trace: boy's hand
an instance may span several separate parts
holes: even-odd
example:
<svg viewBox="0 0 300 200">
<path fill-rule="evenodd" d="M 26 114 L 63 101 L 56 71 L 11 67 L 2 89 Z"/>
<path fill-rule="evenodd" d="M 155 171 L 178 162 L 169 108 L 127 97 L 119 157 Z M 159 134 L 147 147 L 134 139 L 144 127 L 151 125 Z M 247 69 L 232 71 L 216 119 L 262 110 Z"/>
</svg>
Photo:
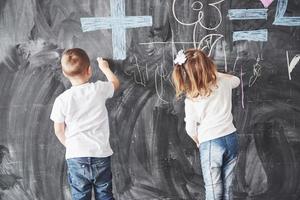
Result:
<svg viewBox="0 0 300 200">
<path fill-rule="evenodd" d="M 99 68 L 103 71 L 103 69 L 105 69 L 109 68 L 109 66 L 108 62 L 101 57 L 98 57 L 97 59 Z"/>
<path fill-rule="evenodd" d="M 107 79 L 113 83 L 115 91 L 116 90 L 119 88 L 120 84 L 119 80 L 118 79 L 114 73 L 110 70 L 109 65 L 107 61 L 100 57 L 97 58 L 97 59 L 100 70 L 103 72 Z"/>
</svg>

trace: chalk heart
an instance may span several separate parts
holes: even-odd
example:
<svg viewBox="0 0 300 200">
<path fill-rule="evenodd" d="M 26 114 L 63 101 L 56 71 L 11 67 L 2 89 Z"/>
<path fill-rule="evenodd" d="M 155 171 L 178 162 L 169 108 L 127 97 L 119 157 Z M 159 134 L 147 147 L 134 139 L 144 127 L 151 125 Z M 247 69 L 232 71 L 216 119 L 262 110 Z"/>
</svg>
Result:
<svg viewBox="0 0 300 200">
<path fill-rule="evenodd" d="M 260 0 L 266 9 L 274 0 Z"/>
</svg>

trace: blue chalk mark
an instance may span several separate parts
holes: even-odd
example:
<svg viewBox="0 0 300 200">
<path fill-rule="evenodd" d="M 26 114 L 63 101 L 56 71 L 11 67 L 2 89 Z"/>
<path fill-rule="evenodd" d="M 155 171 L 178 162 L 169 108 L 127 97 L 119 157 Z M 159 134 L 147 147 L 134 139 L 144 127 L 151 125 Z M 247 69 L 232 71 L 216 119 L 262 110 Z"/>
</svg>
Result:
<svg viewBox="0 0 300 200">
<path fill-rule="evenodd" d="M 93 31 L 103 29 L 112 29 L 112 40 L 113 54 L 113 58 L 117 60 L 122 60 L 126 58 L 126 28 L 136 28 L 141 27 L 152 26 L 152 16 L 125 16 L 125 5 L 124 0 L 110 0 L 111 12 L 111 17 L 96 17 L 82 18 L 80 19 L 83 32 Z"/>
<path fill-rule="evenodd" d="M 80 21 L 81 21 L 82 27 L 83 32 L 87 32 L 92 31 L 103 29 L 112 29 L 116 27 L 120 27 L 124 29 L 128 28 L 132 28 L 143 27 L 149 26 L 149 23 L 152 23 L 152 17 L 142 16 L 129 16 L 127 17 L 122 19 L 122 24 L 120 24 L 120 19 L 118 18 L 95 17 L 85 18 L 81 18 Z"/>
<path fill-rule="evenodd" d="M 267 19 L 267 10 L 269 9 L 229 9 L 228 12 L 228 16 L 230 20 L 244 20 L 261 19 Z"/>
<path fill-rule="evenodd" d="M 243 40 L 250 41 L 261 41 L 266 42 L 268 39 L 268 30 L 266 29 L 259 29 L 261 30 L 244 31 L 237 31 L 233 32 L 233 41 L 239 41 Z"/>
<path fill-rule="evenodd" d="M 288 0 L 278 0 L 277 5 L 275 17 L 275 19 L 273 23 L 274 25 L 289 26 L 300 26 L 300 17 L 285 17 L 284 15 L 287 9 L 288 4 Z"/>
</svg>

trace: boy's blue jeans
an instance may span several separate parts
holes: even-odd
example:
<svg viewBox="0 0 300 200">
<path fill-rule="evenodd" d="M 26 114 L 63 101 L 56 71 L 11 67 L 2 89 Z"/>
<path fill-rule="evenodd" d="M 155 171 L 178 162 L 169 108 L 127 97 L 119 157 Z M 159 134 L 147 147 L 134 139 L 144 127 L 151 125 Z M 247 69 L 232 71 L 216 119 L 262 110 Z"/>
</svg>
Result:
<svg viewBox="0 0 300 200">
<path fill-rule="evenodd" d="M 234 170 L 236 163 L 238 151 L 238 144 L 237 133 L 235 132 L 227 136 L 211 140 L 200 144 L 199 151 L 200 149 L 200 157 L 203 176 L 204 182 L 205 182 L 206 200 L 227 200 L 232 199 L 232 191 L 231 186 L 234 174 Z"/>
<path fill-rule="evenodd" d="M 112 190 L 112 175 L 111 170 L 110 157 L 101 158 L 91 157 L 82 157 L 76 158 L 67 159 L 68 171 L 68 178 L 71 189 L 72 200 L 90 200 L 92 193 L 92 188 L 94 188 L 95 198 L 97 200 L 114 200 Z"/>
</svg>

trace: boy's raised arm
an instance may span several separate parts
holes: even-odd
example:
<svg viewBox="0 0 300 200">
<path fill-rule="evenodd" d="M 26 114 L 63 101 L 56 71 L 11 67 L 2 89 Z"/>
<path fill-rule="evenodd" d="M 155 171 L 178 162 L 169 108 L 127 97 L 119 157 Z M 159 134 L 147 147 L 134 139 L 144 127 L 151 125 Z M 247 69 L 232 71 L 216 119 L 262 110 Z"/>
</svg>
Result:
<svg viewBox="0 0 300 200">
<path fill-rule="evenodd" d="M 103 60 L 103 58 L 99 57 L 97 58 L 98 64 L 98 65 L 100 69 L 104 74 L 108 80 L 112 82 L 114 86 L 114 90 L 115 90 L 119 89 L 120 85 L 119 79 L 117 77 L 114 73 L 110 70 L 109 65 L 107 61 Z"/>
</svg>

